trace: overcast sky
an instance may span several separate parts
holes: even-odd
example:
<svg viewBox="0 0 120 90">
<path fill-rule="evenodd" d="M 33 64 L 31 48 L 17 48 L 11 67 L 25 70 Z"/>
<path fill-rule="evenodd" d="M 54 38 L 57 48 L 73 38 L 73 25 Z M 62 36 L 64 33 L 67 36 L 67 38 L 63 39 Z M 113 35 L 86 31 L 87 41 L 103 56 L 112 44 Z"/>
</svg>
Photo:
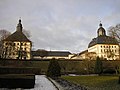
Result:
<svg viewBox="0 0 120 90">
<path fill-rule="evenodd" d="M 97 36 L 97 30 L 99 26 L 100 21 L 102 22 L 103 26 L 106 30 L 111 26 L 113 26 L 119 23 L 120 23 L 120 0 L 0 0 L 0 29 L 5 29 L 13 33 L 16 30 L 16 26 L 20 17 L 21 17 L 23 26 L 24 29 L 28 30 L 31 34 L 31 40 L 33 43 L 33 48 L 36 49 L 57 50 L 66 50 L 75 53 L 77 53 L 87 49 L 89 43 L 92 39 L 93 38 Z"/>
</svg>

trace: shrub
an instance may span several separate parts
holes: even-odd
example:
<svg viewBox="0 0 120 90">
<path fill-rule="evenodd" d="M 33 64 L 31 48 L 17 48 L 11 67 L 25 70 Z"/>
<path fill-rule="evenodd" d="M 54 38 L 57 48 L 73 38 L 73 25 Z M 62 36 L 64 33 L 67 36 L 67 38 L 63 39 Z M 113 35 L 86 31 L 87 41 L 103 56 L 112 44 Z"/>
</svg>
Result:
<svg viewBox="0 0 120 90">
<path fill-rule="evenodd" d="M 95 69 L 95 73 L 97 74 L 101 74 L 103 70 L 102 62 L 100 58 L 98 57 L 96 58 Z"/>
<path fill-rule="evenodd" d="M 47 72 L 47 76 L 50 77 L 57 77 L 61 76 L 61 69 L 59 64 L 57 60 L 54 59 L 50 60 L 50 61 Z"/>
<path fill-rule="evenodd" d="M 116 73 L 115 69 L 111 68 L 108 68 L 103 70 L 103 74 L 115 74 Z"/>
<path fill-rule="evenodd" d="M 4 74 L 0 75 L 0 88 L 24 88 L 29 89 L 30 88 L 34 88 L 35 82 L 35 75 L 33 74 Z"/>
</svg>

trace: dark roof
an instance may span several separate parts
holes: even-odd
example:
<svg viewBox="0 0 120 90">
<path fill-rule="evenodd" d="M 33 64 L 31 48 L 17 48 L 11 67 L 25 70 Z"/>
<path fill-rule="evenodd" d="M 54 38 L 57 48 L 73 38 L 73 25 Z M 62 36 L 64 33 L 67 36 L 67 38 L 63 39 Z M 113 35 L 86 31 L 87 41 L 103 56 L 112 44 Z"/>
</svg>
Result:
<svg viewBox="0 0 120 90">
<path fill-rule="evenodd" d="M 23 33 L 22 31 L 17 31 L 15 32 L 9 36 L 5 39 L 2 41 L 18 41 L 23 42 L 21 41 L 26 42 L 31 42 Z"/>
<path fill-rule="evenodd" d="M 72 53 L 65 51 L 48 51 L 48 56 L 62 56 L 60 57 L 64 56 L 62 57 L 67 56 Z"/>
<path fill-rule="evenodd" d="M 21 23 L 21 19 L 19 19 L 19 23 L 17 25 L 16 31 L 5 39 L 2 41 L 13 41 L 26 42 L 31 42 L 24 34 L 22 31 L 22 27 L 23 28 Z"/>
<path fill-rule="evenodd" d="M 56 56 L 57 57 L 58 56 L 65 57 L 69 55 L 70 54 L 72 54 L 70 52 L 66 51 L 47 51 L 46 56 Z M 40 51 L 32 51 L 32 56 L 42 56 L 40 55 L 44 53 L 40 53 Z"/>
<path fill-rule="evenodd" d="M 88 48 L 97 44 L 109 44 L 118 45 L 118 41 L 114 38 L 109 36 L 104 35 L 102 36 L 98 36 L 97 38 L 91 39 L 93 40 L 89 43 Z"/>
</svg>

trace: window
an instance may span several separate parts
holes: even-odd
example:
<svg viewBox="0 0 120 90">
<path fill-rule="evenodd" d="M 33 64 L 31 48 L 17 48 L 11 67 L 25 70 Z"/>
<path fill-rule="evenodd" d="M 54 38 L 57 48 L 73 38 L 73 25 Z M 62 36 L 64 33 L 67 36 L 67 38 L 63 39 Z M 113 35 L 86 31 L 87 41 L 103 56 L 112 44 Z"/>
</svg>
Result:
<svg viewBox="0 0 120 90">
<path fill-rule="evenodd" d="M 15 55 L 15 53 L 12 54 Z"/>
<path fill-rule="evenodd" d="M 19 45 L 19 43 L 16 44 Z"/>
<path fill-rule="evenodd" d="M 23 45 L 23 43 L 20 44 Z"/>
<path fill-rule="evenodd" d="M 102 49 L 102 46 L 101 47 Z"/>
</svg>

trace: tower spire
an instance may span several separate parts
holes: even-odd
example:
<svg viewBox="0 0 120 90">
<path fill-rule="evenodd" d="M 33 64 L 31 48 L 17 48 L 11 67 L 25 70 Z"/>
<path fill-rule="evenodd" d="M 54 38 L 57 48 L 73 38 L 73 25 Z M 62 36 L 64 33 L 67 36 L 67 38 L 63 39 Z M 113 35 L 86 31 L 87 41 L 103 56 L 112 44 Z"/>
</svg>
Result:
<svg viewBox="0 0 120 90">
<path fill-rule="evenodd" d="M 17 31 L 22 31 L 22 27 L 23 28 L 21 23 L 21 19 L 20 17 L 19 22 L 17 25 Z"/>
<path fill-rule="evenodd" d="M 102 27 L 102 25 L 101 20 L 99 26 Z"/>
<path fill-rule="evenodd" d="M 99 26 L 97 33 L 98 33 L 98 36 L 106 36 L 106 32 L 104 28 L 102 26 L 101 20 Z"/>
</svg>

